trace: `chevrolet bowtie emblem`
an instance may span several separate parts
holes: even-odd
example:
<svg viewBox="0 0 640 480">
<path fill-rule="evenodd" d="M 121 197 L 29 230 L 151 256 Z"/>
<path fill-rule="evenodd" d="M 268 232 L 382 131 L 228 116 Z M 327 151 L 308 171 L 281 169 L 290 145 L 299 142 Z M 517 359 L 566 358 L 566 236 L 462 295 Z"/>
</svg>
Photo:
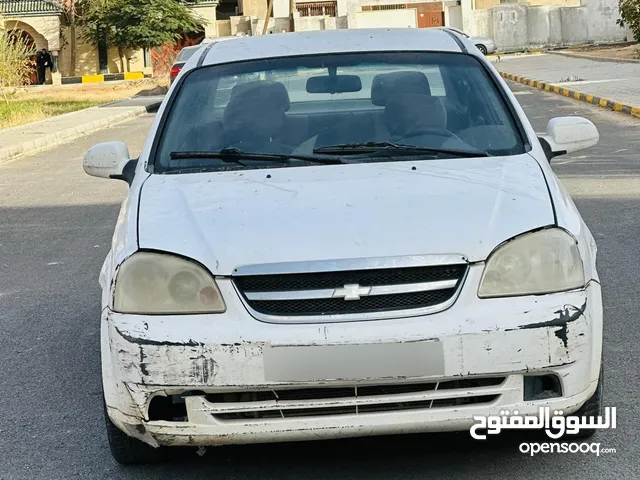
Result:
<svg viewBox="0 0 640 480">
<path fill-rule="evenodd" d="M 352 300 L 359 300 L 361 296 L 365 296 L 369 295 L 371 291 L 371 287 L 362 287 L 357 284 L 348 284 L 341 288 L 335 289 L 332 296 L 334 298 L 342 298 L 347 301 Z"/>
</svg>

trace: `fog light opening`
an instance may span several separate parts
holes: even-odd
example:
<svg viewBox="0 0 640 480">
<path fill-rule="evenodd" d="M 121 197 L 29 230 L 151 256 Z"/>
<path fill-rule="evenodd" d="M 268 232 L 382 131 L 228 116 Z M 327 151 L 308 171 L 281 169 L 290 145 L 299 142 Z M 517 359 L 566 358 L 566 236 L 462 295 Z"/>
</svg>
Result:
<svg viewBox="0 0 640 480">
<path fill-rule="evenodd" d="M 183 395 L 172 395 L 168 396 L 153 396 L 149 405 L 149 421 L 162 421 L 187 422 L 187 412 L 184 400 Z"/>
<path fill-rule="evenodd" d="M 528 401 L 541 400 L 551 398 L 562 397 L 562 387 L 559 378 L 555 375 L 531 375 L 524 377 L 524 401 Z"/>
</svg>

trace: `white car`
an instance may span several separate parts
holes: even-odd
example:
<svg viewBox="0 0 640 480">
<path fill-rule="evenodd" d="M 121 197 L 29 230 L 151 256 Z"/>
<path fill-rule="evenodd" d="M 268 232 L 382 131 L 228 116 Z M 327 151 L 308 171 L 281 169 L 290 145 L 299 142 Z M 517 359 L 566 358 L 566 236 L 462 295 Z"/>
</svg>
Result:
<svg viewBox="0 0 640 480">
<path fill-rule="evenodd" d="M 244 38 L 205 48 L 185 65 L 161 106 L 139 159 L 131 160 L 126 145 L 116 142 L 93 146 L 83 161 L 88 175 L 126 180 L 130 185 L 100 277 L 102 290 L 101 341 L 103 386 L 108 436 L 114 458 L 124 464 L 162 459 L 162 447 L 310 440 L 400 433 L 469 430 L 474 415 L 498 414 L 502 409 L 537 414 L 539 406 L 582 415 L 599 415 L 602 402 L 601 364 L 603 313 L 594 239 L 549 164 L 552 157 L 588 148 L 599 140 L 593 123 L 578 117 L 554 118 L 539 139 L 506 83 L 470 42 L 441 30 L 377 29 L 293 33 Z"/>
<path fill-rule="evenodd" d="M 463 36 L 468 39 L 480 50 L 482 54 L 486 55 L 491 54 L 496 52 L 495 42 L 491 39 L 486 37 L 480 37 L 476 36 L 472 37 L 460 30 L 453 27 L 442 27 L 442 29 L 451 31 Z"/>
</svg>

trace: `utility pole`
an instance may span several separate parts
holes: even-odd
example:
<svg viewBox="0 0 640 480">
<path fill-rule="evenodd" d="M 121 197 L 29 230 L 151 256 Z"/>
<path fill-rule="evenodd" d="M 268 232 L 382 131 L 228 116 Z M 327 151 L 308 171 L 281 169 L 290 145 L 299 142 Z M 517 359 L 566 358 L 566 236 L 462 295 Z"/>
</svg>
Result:
<svg viewBox="0 0 640 480">
<path fill-rule="evenodd" d="M 290 32 L 294 32 L 295 28 L 294 13 L 296 9 L 295 6 L 295 0 L 289 0 L 289 7 L 290 27 Z"/>
<path fill-rule="evenodd" d="M 273 0 L 269 0 L 268 2 L 268 6 L 266 15 L 263 28 L 262 35 L 266 35 L 269 27 L 269 24 L 271 16 L 273 9 Z"/>
</svg>

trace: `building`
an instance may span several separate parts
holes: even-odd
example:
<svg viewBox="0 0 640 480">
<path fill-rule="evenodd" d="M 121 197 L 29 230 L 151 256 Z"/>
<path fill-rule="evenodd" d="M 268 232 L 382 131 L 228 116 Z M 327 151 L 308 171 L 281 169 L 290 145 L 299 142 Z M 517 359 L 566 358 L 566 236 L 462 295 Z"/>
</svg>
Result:
<svg viewBox="0 0 640 480">
<path fill-rule="evenodd" d="M 471 35 L 493 38 L 500 50 L 515 50 L 524 48 L 624 40 L 627 33 L 616 24 L 618 17 L 617 0 L 404 0 L 402 4 L 395 0 L 273 0 L 272 12 L 266 31 L 270 33 L 317 30 L 352 28 L 393 27 L 427 28 L 446 25 L 458 28 Z M 0 12 L 5 16 L 5 29 L 20 35 L 39 49 L 44 47 L 51 51 L 59 71 L 49 81 L 60 82 L 62 77 L 130 72 L 164 76 L 169 69 L 177 51 L 184 46 L 196 44 L 206 37 L 238 35 L 259 35 L 263 33 L 269 0 L 182 0 L 202 18 L 202 28 L 196 32 L 185 32 L 177 42 L 147 51 L 128 51 L 121 60 L 116 49 L 87 44 L 78 30 L 74 36 L 66 21 L 64 3 L 74 0 L 0 0 Z"/>
<path fill-rule="evenodd" d="M 176 45 L 171 45 L 149 51 L 125 51 L 125 58 L 121 59 L 116 48 L 108 48 L 104 45 L 95 46 L 84 41 L 80 30 L 75 28 L 75 35 L 66 22 L 65 0 L 0 0 L 0 13 L 3 17 L 5 30 L 19 36 L 38 49 L 46 48 L 51 52 L 57 72 L 52 75 L 48 74 L 48 83 L 60 83 L 62 77 L 87 76 L 102 74 L 115 74 L 127 72 L 140 72 L 144 74 L 163 72 L 169 68 L 176 50 L 185 45 L 196 43 L 206 36 L 217 36 L 216 23 L 216 11 L 218 0 L 204 0 L 190 6 L 202 20 L 202 29 L 197 32 L 186 32 Z"/>
</svg>

